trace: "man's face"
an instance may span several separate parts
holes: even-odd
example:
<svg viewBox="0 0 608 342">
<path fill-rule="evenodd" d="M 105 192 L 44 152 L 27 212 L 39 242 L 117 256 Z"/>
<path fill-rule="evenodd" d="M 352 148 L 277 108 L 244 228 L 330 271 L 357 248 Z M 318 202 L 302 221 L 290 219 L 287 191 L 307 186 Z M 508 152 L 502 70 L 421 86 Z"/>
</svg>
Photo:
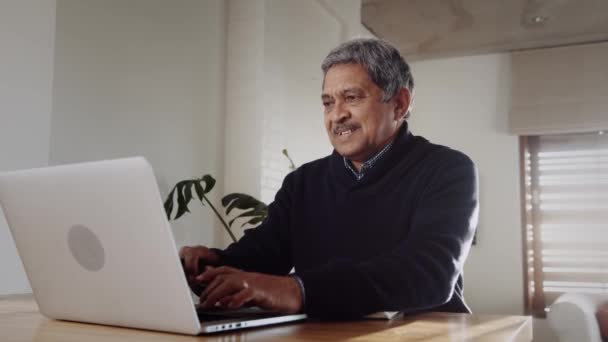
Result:
<svg viewBox="0 0 608 342">
<path fill-rule="evenodd" d="M 381 99 L 382 91 L 370 78 L 365 68 L 358 64 L 339 64 L 330 68 L 326 73 L 323 85 L 322 98 L 324 109 L 324 122 L 331 143 L 338 153 L 353 162 L 357 167 L 380 150 L 397 132 L 399 125 L 399 119 L 405 114 L 395 99 L 384 103 Z"/>
</svg>

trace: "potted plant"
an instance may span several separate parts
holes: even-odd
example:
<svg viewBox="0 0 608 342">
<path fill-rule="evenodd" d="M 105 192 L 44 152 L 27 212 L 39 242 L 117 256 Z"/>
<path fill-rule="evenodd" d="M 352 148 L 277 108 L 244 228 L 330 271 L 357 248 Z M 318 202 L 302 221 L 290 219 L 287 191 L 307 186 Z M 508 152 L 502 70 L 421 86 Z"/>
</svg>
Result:
<svg viewBox="0 0 608 342">
<path fill-rule="evenodd" d="M 220 221 L 234 243 L 237 240 L 232 230 L 232 227 L 237 219 L 247 219 L 240 225 L 242 227 L 247 224 L 255 225 L 261 223 L 266 217 L 268 213 L 268 206 L 261 201 L 249 195 L 241 193 L 232 193 L 224 196 L 221 201 L 225 211 L 225 215 L 229 218 L 234 209 L 241 209 L 240 213 L 234 216 L 227 222 L 210 200 L 208 199 L 207 195 L 214 187 L 217 181 L 210 175 L 207 174 L 199 178 L 190 179 L 179 181 L 173 188 L 168 195 L 164 203 L 164 207 L 168 220 L 177 220 L 189 211 L 188 205 L 193 199 L 197 198 L 204 207 L 205 203 L 211 208 Z M 282 154 L 288 159 L 290 172 L 294 170 L 295 166 L 286 149 L 282 149 Z"/>
</svg>

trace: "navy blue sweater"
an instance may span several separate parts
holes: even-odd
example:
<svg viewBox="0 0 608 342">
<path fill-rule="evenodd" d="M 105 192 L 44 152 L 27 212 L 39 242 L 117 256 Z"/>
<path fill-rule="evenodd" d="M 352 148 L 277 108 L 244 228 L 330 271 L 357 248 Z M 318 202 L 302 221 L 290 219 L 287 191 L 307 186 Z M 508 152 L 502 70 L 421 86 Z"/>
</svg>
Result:
<svg viewBox="0 0 608 342">
<path fill-rule="evenodd" d="M 293 267 L 303 282 L 306 294 L 305 311 L 311 317 L 337 319 L 355 318 L 377 311 L 399 311 L 413 312 L 428 311 L 470 312 L 463 299 L 462 268 L 470 247 L 477 221 L 477 182 L 474 164 L 466 155 L 446 147 L 432 144 L 422 137 L 411 135 L 405 122 L 392 147 L 359 182 L 345 166 L 342 157 L 334 151 L 330 156 L 305 164 L 287 176 L 269 209 L 268 218 L 258 227 L 247 230 L 240 240 L 219 253 L 223 264 L 246 270 L 285 276 Z"/>
</svg>

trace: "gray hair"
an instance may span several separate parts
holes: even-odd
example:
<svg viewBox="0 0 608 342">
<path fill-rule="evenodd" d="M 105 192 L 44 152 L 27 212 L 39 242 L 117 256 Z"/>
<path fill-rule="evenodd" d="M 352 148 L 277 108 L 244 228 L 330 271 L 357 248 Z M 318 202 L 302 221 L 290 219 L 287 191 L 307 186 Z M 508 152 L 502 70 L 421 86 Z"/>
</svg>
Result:
<svg viewBox="0 0 608 342">
<path fill-rule="evenodd" d="M 325 76 L 332 66 L 340 64 L 348 64 L 355 63 L 364 67 L 367 71 L 371 79 L 382 91 L 382 101 L 387 102 L 391 99 L 399 92 L 401 88 L 406 88 L 413 94 L 414 86 L 414 82 L 409 65 L 407 63 L 396 48 L 387 42 L 379 39 L 358 38 L 348 41 L 333 49 L 324 59 L 321 67 Z M 405 116 L 409 116 L 409 111 Z"/>
</svg>

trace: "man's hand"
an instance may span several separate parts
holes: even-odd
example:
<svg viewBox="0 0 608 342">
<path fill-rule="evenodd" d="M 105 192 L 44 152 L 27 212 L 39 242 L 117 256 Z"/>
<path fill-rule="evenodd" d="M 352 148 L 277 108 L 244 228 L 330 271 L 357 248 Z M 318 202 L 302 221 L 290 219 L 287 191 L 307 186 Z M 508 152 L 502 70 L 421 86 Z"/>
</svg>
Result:
<svg viewBox="0 0 608 342">
<path fill-rule="evenodd" d="M 179 254 L 189 286 L 196 295 L 200 295 L 203 289 L 200 283 L 195 281 L 195 278 L 204 272 L 204 267 L 208 265 L 217 265 L 219 262 L 219 256 L 213 251 L 203 246 L 192 246 L 194 247 L 185 246 L 180 249 Z"/>
<path fill-rule="evenodd" d="M 207 267 L 206 271 L 194 280 L 199 283 L 207 285 L 200 297 L 202 309 L 212 308 L 218 305 L 225 308 L 236 309 L 248 304 L 256 305 L 264 309 L 289 314 L 300 312 L 302 308 L 302 293 L 296 280 L 290 277 L 282 276 L 276 276 L 258 273 L 246 272 L 226 266 L 216 268 Z"/>
</svg>

